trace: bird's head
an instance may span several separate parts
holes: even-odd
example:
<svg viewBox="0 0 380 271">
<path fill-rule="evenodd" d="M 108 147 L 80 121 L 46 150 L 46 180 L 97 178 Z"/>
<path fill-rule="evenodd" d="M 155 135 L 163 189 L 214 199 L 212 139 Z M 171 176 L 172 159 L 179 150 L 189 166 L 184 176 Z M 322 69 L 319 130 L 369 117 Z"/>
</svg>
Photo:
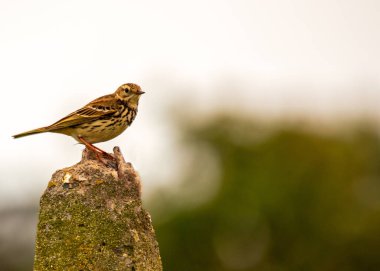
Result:
<svg viewBox="0 0 380 271">
<path fill-rule="evenodd" d="M 145 93 L 141 89 L 137 84 L 131 83 L 127 83 L 122 85 L 116 90 L 115 94 L 117 98 L 125 102 L 128 102 L 130 106 L 135 107 L 138 105 L 138 102 L 141 95 Z"/>
</svg>

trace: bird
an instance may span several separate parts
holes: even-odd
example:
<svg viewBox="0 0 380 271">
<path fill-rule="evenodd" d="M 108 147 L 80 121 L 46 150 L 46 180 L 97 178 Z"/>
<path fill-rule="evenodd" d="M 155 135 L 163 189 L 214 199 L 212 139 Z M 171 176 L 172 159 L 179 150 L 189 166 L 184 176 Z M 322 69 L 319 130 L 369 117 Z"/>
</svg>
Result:
<svg viewBox="0 0 380 271">
<path fill-rule="evenodd" d="M 14 135 L 14 139 L 36 134 L 48 132 L 64 134 L 72 137 L 78 142 L 85 145 L 89 149 L 95 152 L 99 160 L 101 155 L 114 158 L 109 154 L 92 144 L 110 140 L 116 137 L 126 130 L 131 125 L 135 118 L 138 110 L 138 105 L 141 95 L 145 93 L 138 84 L 130 83 L 126 83 L 117 88 L 115 92 L 98 98 L 92 101 L 81 108 L 71 113 L 65 117 L 48 126 L 35 129 Z"/>
</svg>

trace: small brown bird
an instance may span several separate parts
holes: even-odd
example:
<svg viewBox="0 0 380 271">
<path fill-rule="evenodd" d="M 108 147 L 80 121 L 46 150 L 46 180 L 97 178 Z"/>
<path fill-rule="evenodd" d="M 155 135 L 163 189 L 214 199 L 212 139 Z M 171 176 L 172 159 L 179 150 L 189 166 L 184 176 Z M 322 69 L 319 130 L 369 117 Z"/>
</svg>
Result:
<svg viewBox="0 0 380 271">
<path fill-rule="evenodd" d="M 59 133 L 71 136 L 76 140 L 95 152 L 99 159 L 99 154 L 111 156 L 107 153 L 91 144 L 94 143 L 103 142 L 114 138 L 122 133 L 125 129 L 129 127 L 135 118 L 137 113 L 137 109 L 140 96 L 144 93 L 137 84 L 129 83 L 121 85 L 113 94 L 106 95 L 96 99 L 86 105 L 80 109 L 70 114 L 49 126 L 36 129 L 12 136 L 18 138 L 35 134 L 47 132 Z"/>
</svg>

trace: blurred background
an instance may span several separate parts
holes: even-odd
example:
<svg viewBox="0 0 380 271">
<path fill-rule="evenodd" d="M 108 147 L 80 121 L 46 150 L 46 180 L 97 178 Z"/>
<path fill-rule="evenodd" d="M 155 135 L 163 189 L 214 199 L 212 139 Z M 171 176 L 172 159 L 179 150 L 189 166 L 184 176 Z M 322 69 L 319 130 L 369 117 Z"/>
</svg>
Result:
<svg viewBox="0 0 380 271">
<path fill-rule="evenodd" d="M 147 92 L 141 99 L 138 116 L 130 129 L 116 139 L 97 145 L 109 151 L 117 144 L 142 177 L 144 206 L 152 215 L 165 270 L 380 270 L 380 142 L 379 131 L 380 109 L 380 2 L 372 0 L 341 0 L 193 1 L 52 1 L 0 0 L 0 86 L 2 97 L 0 110 L 2 127 L 0 135 L 0 270 L 32 270 L 39 199 L 54 171 L 78 163 L 83 148 L 71 138 L 54 134 L 44 134 L 13 140 L 13 134 L 50 124 L 98 97 L 113 92 L 121 83 L 137 82 Z"/>
</svg>

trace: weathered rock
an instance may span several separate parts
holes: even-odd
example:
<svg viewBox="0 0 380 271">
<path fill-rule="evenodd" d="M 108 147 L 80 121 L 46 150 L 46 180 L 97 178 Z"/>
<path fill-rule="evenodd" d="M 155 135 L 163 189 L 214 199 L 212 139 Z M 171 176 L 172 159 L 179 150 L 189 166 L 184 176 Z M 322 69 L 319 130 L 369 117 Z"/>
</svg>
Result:
<svg viewBox="0 0 380 271">
<path fill-rule="evenodd" d="M 157 243 L 149 214 L 143 209 L 140 194 L 140 181 L 139 177 L 130 164 L 125 162 L 118 147 L 114 147 L 114 156 L 117 162 L 110 166 L 106 166 L 97 160 L 93 153 L 86 150 L 83 152 L 82 161 L 74 166 L 62 169 L 54 173 L 41 200 L 35 253 L 34 270 L 38 271 L 47 270 L 99 270 L 103 271 L 112 270 L 162 270 L 161 260 Z"/>
</svg>

